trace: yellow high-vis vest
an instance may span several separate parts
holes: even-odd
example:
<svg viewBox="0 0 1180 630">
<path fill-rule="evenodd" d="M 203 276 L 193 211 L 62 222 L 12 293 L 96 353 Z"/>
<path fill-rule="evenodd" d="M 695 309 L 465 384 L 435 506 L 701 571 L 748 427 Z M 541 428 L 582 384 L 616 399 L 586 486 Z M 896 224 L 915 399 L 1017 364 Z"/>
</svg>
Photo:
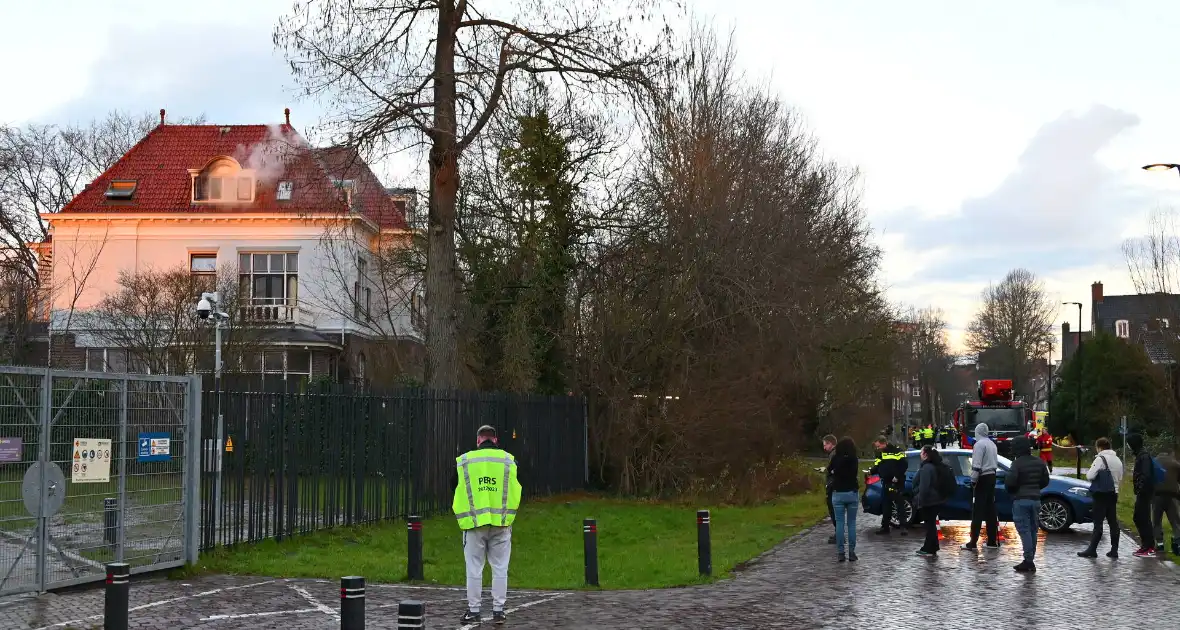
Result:
<svg viewBox="0 0 1180 630">
<path fill-rule="evenodd" d="M 462 531 L 482 526 L 511 526 L 520 504 L 521 488 L 517 478 L 517 465 L 513 456 L 505 451 L 493 448 L 483 448 L 466 453 L 456 459 L 459 480 L 453 500 L 453 510 Z"/>
</svg>

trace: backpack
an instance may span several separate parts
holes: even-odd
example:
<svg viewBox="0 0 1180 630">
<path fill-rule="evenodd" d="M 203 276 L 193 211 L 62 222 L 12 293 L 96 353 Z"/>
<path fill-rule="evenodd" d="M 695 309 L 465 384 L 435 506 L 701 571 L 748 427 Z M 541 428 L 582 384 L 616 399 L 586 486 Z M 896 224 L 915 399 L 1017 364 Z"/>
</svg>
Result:
<svg viewBox="0 0 1180 630">
<path fill-rule="evenodd" d="M 955 494 L 958 485 L 953 470 L 945 463 L 939 463 L 936 467 L 938 473 L 936 478 L 937 486 L 936 490 L 941 499 L 946 500 L 951 498 Z"/>
<path fill-rule="evenodd" d="M 1155 485 L 1163 484 L 1166 473 L 1164 467 L 1159 463 L 1157 459 L 1153 457 L 1152 459 L 1152 463 L 1154 475 L 1153 474 Z"/>
</svg>

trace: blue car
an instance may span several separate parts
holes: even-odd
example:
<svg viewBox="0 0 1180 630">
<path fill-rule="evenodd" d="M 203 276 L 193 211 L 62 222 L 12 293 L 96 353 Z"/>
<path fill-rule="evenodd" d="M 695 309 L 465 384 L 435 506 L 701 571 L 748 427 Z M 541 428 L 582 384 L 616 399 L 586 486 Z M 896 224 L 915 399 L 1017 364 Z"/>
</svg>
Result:
<svg viewBox="0 0 1180 630">
<path fill-rule="evenodd" d="M 1049 533 L 1067 530 L 1073 523 L 1090 523 L 1092 503 L 1088 481 L 1052 475 L 1048 486 L 1042 490 L 1042 503 L 1040 513 L 1040 526 Z M 939 518 L 945 520 L 967 520 L 971 519 L 972 491 L 970 478 L 972 451 L 963 449 L 940 450 L 944 460 L 956 474 L 957 490 L 953 497 L 945 503 L 939 513 Z M 1012 522 L 1012 500 L 1003 483 L 1012 461 L 1000 456 L 995 499 L 999 521 Z M 866 490 L 862 498 L 862 505 L 866 513 L 878 515 L 882 514 L 884 492 L 879 477 L 868 477 L 866 481 Z M 919 450 L 911 450 L 906 453 L 908 467 L 904 490 L 905 503 L 904 516 L 908 523 L 913 513 L 911 498 L 914 492 L 913 481 L 920 464 Z M 898 515 L 893 514 L 894 527 L 899 525 Z"/>
</svg>

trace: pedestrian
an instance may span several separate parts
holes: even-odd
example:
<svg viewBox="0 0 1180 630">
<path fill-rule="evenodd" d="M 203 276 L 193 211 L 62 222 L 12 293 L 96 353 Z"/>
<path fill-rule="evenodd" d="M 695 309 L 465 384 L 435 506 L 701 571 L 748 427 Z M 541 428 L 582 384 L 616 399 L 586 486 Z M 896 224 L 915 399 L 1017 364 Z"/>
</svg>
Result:
<svg viewBox="0 0 1180 630">
<path fill-rule="evenodd" d="M 916 553 L 921 556 L 935 557 L 939 549 L 937 526 L 938 512 L 948 498 L 940 490 L 940 475 L 952 474 L 948 471 L 943 471 L 944 466 L 941 454 L 934 447 L 927 446 L 922 449 L 920 456 L 922 462 L 914 480 L 915 493 L 913 502 L 915 509 L 924 521 L 925 535 L 924 544 Z"/>
<path fill-rule="evenodd" d="M 847 436 L 840 439 L 834 449 L 828 468 L 828 475 L 832 480 L 831 500 L 834 508 L 837 552 L 838 562 L 859 560 L 856 554 L 856 521 L 859 499 L 859 460 L 853 439 Z M 845 552 L 846 548 L 847 539 L 847 557 Z"/>
<path fill-rule="evenodd" d="M 516 460 L 512 455 L 499 448 L 496 429 L 486 424 L 477 430 L 476 449 L 456 458 L 456 481 L 453 509 L 461 529 L 466 567 L 466 585 L 468 609 L 461 619 L 461 624 L 481 624 L 482 578 L 485 564 L 490 564 L 492 576 L 493 623 L 499 625 L 506 622 L 505 610 L 512 527 L 520 502 L 521 487 L 518 481 Z"/>
<path fill-rule="evenodd" d="M 827 434 L 822 439 L 824 451 L 829 455 L 829 463 L 826 469 L 825 479 L 826 501 L 830 519 L 835 526 L 836 521 L 832 495 L 833 493 L 831 466 L 831 461 L 834 456 L 834 450 L 838 441 L 835 436 L 831 434 Z M 828 544 L 836 544 L 836 537 L 833 533 L 828 540 Z"/>
<path fill-rule="evenodd" d="M 1173 454 L 1161 454 L 1156 457 L 1157 480 L 1153 502 L 1152 528 L 1155 534 L 1157 553 L 1162 556 L 1166 550 L 1162 518 L 1166 513 L 1172 531 L 1171 552 L 1174 556 L 1180 556 L 1180 463 Z"/>
<path fill-rule="evenodd" d="M 1036 445 L 1038 449 L 1040 459 L 1044 462 L 1051 472 L 1053 468 L 1053 444 L 1052 437 L 1046 428 L 1039 432 L 1036 438 Z"/>
<path fill-rule="evenodd" d="M 905 476 L 907 466 L 905 452 L 888 442 L 884 436 L 878 436 L 873 444 L 878 453 L 877 458 L 870 470 L 870 475 L 877 475 L 881 481 L 883 493 L 883 502 L 881 526 L 876 533 L 884 535 L 890 533 L 893 515 L 897 514 L 901 534 L 906 536 L 909 523 L 905 511 L 905 500 L 903 495 Z"/>
<path fill-rule="evenodd" d="M 1137 557 L 1155 557 L 1155 538 L 1152 528 L 1152 505 L 1155 487 L 1155 471 L 1153 458 L 1144 446 L 1142 436 L 1136 433 L 1127 436 L 1127 443 L 1135 456 L 1133 471 L 1133 490 L 1135 494 L 1135 501 L 1133 511 L 1133 520 L 1140 537 L 1140 548 L 1132 554 Z"/>
<path fill-rule="evenodd" d="M 1014 522 L 1022 543 L 1023 561 L 1014 567 L 1017 572 L 1036 572 L 1034 560 L 1037 542 L 1039 513 L 1041 505 L 1041 491 L 1048 485 L 1050 473 L 1044 462 L 1037 456 L 1030 452 L 1031 442 L 1026 438 L 1018 438 L 1013 441 L 1012 447 L 1015 458 L 1005 479 L 1005 488 L 1013 500 L 1012 509 Z"/>
<path fill-rule="evenodd" d="M 1104 436 L 1096 441 L 1095 446 L 1097 453 L 1094 460 L 1087 473 L 1087 478 L 1091 483 L 1090 492 L 1092 500 L 1092 517 L 1093 529 L 1088 547 L 1077 555 L 1084 558 L 1096 558 L 1098 546 L 1103 536 L 1103 522 L 1109 526 L 1111 542 L 1111 547 L 1106 557 L 1117 560 L 1120 534 L 1117 512 L 1118 493 L 1124 471 L 1123 463 L 1111 448 L 1111 441 Z"/>
<path fill-rule="evenodd" d="M 964 550 L 976 550 L 982 526 L 986 524 L 987 541 L 986 548 L 999 549 L 998 534 L 999 525 L 995 501 L 996 473 L 998 464 L 998 453 L 996 444 L 989 438 L 989 426 L 984 423 L 978 423 L 975 432 L 976 438 L 973 448 L 971 478 L 973 490 L 973 499 L 970 540 L 960 547 Z"/>
</svg>

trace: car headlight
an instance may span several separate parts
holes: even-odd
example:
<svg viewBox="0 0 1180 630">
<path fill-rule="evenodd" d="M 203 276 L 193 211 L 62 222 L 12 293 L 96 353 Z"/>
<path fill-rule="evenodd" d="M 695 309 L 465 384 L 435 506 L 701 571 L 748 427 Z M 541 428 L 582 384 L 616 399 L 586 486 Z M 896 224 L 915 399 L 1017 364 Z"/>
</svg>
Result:
<svg viewBox="0 0 1180 630">
<path fill-rule="evenodd" d="M 1069 493 L 1084 497 L 1089 497 L 1090 493 L 1088 489 L 1083 487 L 1071 487 L 1068 491 Z"/>
</svg>

